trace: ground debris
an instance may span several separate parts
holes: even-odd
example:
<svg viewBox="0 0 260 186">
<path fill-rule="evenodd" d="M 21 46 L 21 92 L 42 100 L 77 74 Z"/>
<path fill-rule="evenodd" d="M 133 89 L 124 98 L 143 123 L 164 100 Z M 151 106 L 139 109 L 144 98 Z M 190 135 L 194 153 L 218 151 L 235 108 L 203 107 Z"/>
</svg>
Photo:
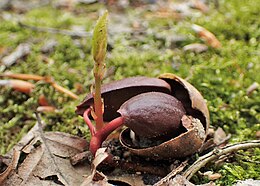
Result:
<svg viewBox="0 0 260 186">
<path fill-rule="evenodd" d="M 192 43 L 194 44 L 190 44 L 183 47 L 184 52 L 185 51 L 189 51 L 193 52 L 198 53 L 206 52 L 208 50 L 208 46 L 204 44 L 196 43 Z"/>
<path fill-rule="evenodd" d="M 44 53 L 48 53 L 52 52 L 57 45 L 58 43 L 56 40 L 52 39 L 53 40 L 49 40 L 45 42 L 41 49 L 41 52 Z"/>
<path fill-rule="evenodd" d="M 31 47 L 31 45 L 27 43 L 23 43 L 21 44 L 16 48 L 14 52 L 13 52 L 9 55 L 4 57 L 2 60 L 2 64 L 3 64 L 7 67 L 8 67 L 14 64 L 20 59 L 26 56 L 30 53 Z"/>
<path fill-rule="evenodd" d="M 87 147 L 88 143 L 83 139 L 63 133 L 59 132 L 53 132 L 43 133 L 39 132 L 39 127 L 35 127 L 33 131 L 28 133 L 27 137 L 25 136 L 22 141 L 15 146 L 14 148 L 20 153 L 18 158 L 25 158 L 16 165 L 17 172 L 8 172 L 10 173 L 3 183 L 2 186 L 9 185 L 9 186 L 22 184 L 29 185 L 49 184 L 56 185 L 80 185 L 83 180 L 83 174 L 90 174 L 90 166 L 80 166 L 74 167 L 70 164 L 69 157 L 83 151 Z M 1 173 L 0 178 L 4 178 Z M 13 165 L 11 163 L 9 166 Z"/>
<path fill-rule="evenodd" d="M 221 43 L 220 42 L 213 33 L 212 33 L 203 27 L 195 24 L 193 24 L 192 27 L 193 30 L 198 34 L 200 38 L 204 40 L 208 45 L 214 48 L 219 48 L 221 47 Z"/>
<path fill-rule="evenodd" d="M 259 180 L 248 179 L 243 181 L 239 181 L 234 185 L 237 186 L 259 186 L 260 184 L 260 180 Z"/>
<path fill-rule="evenodd" d="M 253 83 L 248 87 L 246 91 L 247 95 L 250 95 L 251 93 L 259 88 L 259 84 L 256 82 Z"/>
</svg>

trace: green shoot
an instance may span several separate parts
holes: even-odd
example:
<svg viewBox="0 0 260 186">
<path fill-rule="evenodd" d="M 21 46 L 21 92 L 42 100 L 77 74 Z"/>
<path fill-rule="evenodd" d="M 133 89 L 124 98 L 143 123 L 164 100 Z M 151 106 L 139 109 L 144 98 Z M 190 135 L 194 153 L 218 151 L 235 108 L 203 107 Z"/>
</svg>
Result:
<svg viewBox="0 0 260 186">
<path fill-rule="evenodd" d="M 94 107 L 96 126 L 97 131 L 99 131 L 103 126 L 103 104 L 101 96 L 101 83 L 103 76 L 105 68 L 105 59 L 107 47 L 107 20 L 108 12 L 106 11 L 98 20 L 93 33 L 92 48 L 92 52 L 93 58 L 95 62 L 94 69 L 95 86 L 94 95 Z"/>
</svg>

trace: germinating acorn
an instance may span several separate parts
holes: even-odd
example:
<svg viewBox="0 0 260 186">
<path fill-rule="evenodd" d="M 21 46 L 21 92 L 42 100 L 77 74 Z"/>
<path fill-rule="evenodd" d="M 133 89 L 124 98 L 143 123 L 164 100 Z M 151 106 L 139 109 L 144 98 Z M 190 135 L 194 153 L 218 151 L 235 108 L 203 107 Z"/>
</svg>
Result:
<svg viewBox="0 0 260 186">
<path fill-rule="evenodd" d="M 138 136 L 150 138 L 161 136 L 174 131 L 178 130 L 181 126 L 181 117 L 185 114 L 185 110 L 181 102 L 174 97 L 170 95 L 164 93 L 156 92 L 150 92 L 146 93 L 140 94 L 130 99 L 123 104 L 118 111 L 123 119 L 124 124 L 137 134 Z"/>
<path fill-rule="evenodd" d="M 206 137 L 209 125 L 209 114 L 206 103 L 198 90 L 185 80 L 173 74 L 168 73 L 160 76 L 160 79 L 154 78 L 138 77 L 128 78 L 102 86 L 102 96 L 104 99 L 105 112 L 104 110 L 104 119 L 109 122 L 100 130 L 96 132 L 95 128 L 91 122 L 90 110 L 93 103 L 93 97 L 90 93 L 81 104 L 77 108 L 77 113 L 82 115 L 90 129 L 92 136 L 90 143 L 90 150 L 94 155 L 96 150 L 101 147 L 103 141 L 106 140 L 107 136 L 116 129 L 124 125 L 128 127 L 121 133 L 119 138 L 122 145 L 131 152 L 138 155 L 155 159 L 165 159 L 185 157 L 195 153 L 202 145 Z M 157 143 L 152 143 L 147 146 L 135 145 L 140 142 L 132 137 L 150 141 Z"/>
</svg>

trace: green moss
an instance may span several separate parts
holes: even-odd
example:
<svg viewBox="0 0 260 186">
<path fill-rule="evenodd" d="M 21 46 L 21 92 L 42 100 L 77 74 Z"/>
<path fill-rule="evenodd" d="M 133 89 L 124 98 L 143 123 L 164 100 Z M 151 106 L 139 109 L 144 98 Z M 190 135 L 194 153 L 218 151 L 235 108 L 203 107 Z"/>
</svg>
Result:
<svg viewBox="0 0 260 186">
<path fill-rule="evenodd" d="M 223 127 L 226 132 L 231 134 L 231 142 L 256 139 L 256 132 L 260 130 L 260 99 L 259 88 L 248 96 L 246 90 L 254 82 L 260 82 L 259 43 L 260 37 L 259 0 L 225 1 L 221 0 L 219 10 L 212 8 L 208 14 L 200 14 L 180 20 L 170 18 L 160 19 L 153 17 L 147 18 L 147 9 L 139 10 L 130 7 L 124 13 L 125 17 L 134 20 L 139 20 L 147 33 L 141 34 L 122 33 L 110 34 L 108 40 L 112 49 L 107 56 L 107 68 L 115 66 L 115 73 L 104 80 L 106 82 L 131 76 L 142 75 L 155 77 L 164 72 L 174 73 L 184 78 L 188 77 L 189 81 L 201 92 L 207 101 L 210 112 L 211 124 L 214 128 Z M 82 118 L 75 114 L 75 108 L 88 92 L 93 81 L 92 71 L 93 67 L 93 60 L 91 56 L 91 38 L 74 38 L 59 34 L 53 34 L 46 32 L 39 32 L 20 27 L 18 23 L 12 20 L 7 20 L 0 17 L 0 47 L 12 52 L 20 43 L 27 42 L 32 44 L 31 54 L 6 70 L 18 73 L 27 73 L 53 77 L 58 84 L 78 94 L 81 98 L 75 101 L 63 94 L 58 92 L 44 82 L 33 82 L 37 86 L 30 96 L 17 92 L 5 87 L 0 87 L 0 103 L 1 107 L 0 118 L 0 153 L 4 154 L 36 123 L 34 112 L 38 105 L 38 97 L 42 94 L 46 95 L 50 103 L 58 108 L 58 112 L 41 114 L 42 118 L 47 125 L 46 130 L 67 132 L 88 138 L 89 134 Z M 37 8 L 23 14 L 19 15 L 25 24 L 41 27 L 51 27 L 61 29 L 71 29 L 74 25 L 83 27 L 90 33 L 98 16 L 97 10 L 105 6 L 98 3 L 94 5 L 77 5 L 74 12 L 62 9 L 58 10 L 49 6 Z M 204 167 L 205 171 L 210 170 L 221 173 L 223 177 L 215 182 L 219 185 L 232 185 L 236 180 L 250 178 L 259 179 L 259 160 L 260 154 L 259 149 L 242 151 L 230 159 L 230 163 L 224 163 L 221 167 L 210 166 Z M 191 24 L 199 24 L 215 34 L 222 44 L 222 49 L 210 49 L 206 52 L 198 54 L 181 50 L 184 45 L 196 42 L 204 43 L 191 28 Z M 50 54 L 46 54 L 49 62 L 43 61 L 43 55 L 40 51 L 41 47 L 50 39 L 54 39 L 59 43 Z M 171 48 L 170 36 L 185 35 L 186 39 L 175 47 Z M 198 183 L 207 182 L 202 176 L 197 175 L 193 178 Z M 109 23 L 109 29 L 113 31 L 113 17 Z M 74 86 L 79 82 L 84 90 L 79 90 Z M 5 12 L 15 16 L 13 12 Z"/>
</svg>

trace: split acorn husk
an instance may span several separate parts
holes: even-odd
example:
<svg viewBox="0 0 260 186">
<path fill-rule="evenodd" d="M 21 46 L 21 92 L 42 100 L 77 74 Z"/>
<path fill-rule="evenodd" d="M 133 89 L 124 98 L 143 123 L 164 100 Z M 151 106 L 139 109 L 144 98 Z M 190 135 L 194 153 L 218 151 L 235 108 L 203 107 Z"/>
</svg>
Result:
<svg viewBox="0 0 260 186">
<path fill-rule="evenodd" d="M 209 123 L 209 112 L 205 100 L 197 89 L 185 80 L 173 74 L 166 73 L 159 76 L 159 78 L 167 82 L 171 87 L 171 95 L 181 101 L 186 111 L 186 115 L 182 116 L 181 123 L 185 129 L 181 131 L 181 132 L 178 136 L 174 136 L 168 140 L 154 146 L 143 148 L 137 148 L 133 143 L 131 137 L 131 130 L 128 128 L 121 132 L 120 136 L 120 140 L 121 144 L 131 152 L 137 155 L 154 159 L 163 159 L 182 158 L 191 155 L 195 153 L 199 150 L 203 143 L 206 137 L 208 131 Z"/>
<path fill-rule="evenodd" d="M 169 84 L 162 80 L 157 78 L 153 78 L 141 76 L 133 77 L 127 78 L 102 85 L 101 90 L 101 94 L 104 101 L 104 113 L 103 117 L 106 122 L 110 121 L 121 115 L 117 111 L 124 102 L 137 95 L 147 92 L 163 92 L 168 94 L 171 92 Z M 84 99 L 81 104 L 77 106 L 76 113 L 83 116 L 84 111 L 90 107 L 93 106 L 94 102 L 93 94 L 89 93 Z"/>
<path fill-rule="evenodd" d="M 198 90 L 185 80 L 173 74 L 167 73 L 159 76 L 159 78 L 137 77 L 128 78 L 110 83 L 102 86 L 101 95 L 104 100 L 104 120 L 109 122 L 118 117 L 124 118 L 124 125 L 128 127 L 121 132 L 119 139 L 122 145 L 134 154 L 155 159 L 165 159 L 180 158 L 194 154 L 200 149 L 207 135 L 209 124 L 209 114 L 206 102 Z M 87 108 L 93 107 L 93 94 L 88 94 L 81 104 L 77 108 L 76 112 L 81 116 Z M 143 141 L 147 140 L 149 142 L 145 145 L 139 145 L 140 139 Z M 175 109 L 181 112 L 175 112 Z M 173 126 L 170 125 L 172 121 Z"/>
</svg>

